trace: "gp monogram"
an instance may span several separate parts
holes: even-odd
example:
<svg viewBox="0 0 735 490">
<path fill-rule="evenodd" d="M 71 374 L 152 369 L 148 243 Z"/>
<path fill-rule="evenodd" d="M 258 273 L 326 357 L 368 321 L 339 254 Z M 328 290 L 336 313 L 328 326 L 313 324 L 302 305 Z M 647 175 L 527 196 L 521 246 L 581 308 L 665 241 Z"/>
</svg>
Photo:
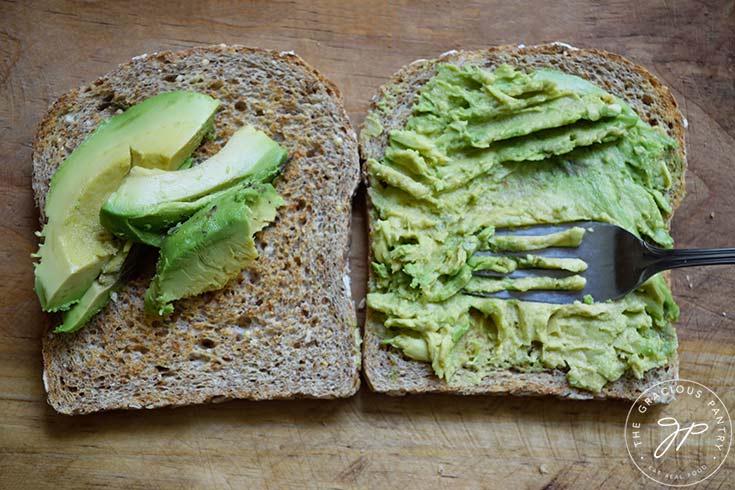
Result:
<svg viewBox="0 0 735 490">
<path fill-rule="evenodd" d="M 625 436 L 628 452 L 635 466 L 647 477 L 663 485 L 678 487 L 693 485 L 713 476 L 725 461 L 732 441 L 732 423 L 725 405 L 713 391 L 700 383 L 679 379 L 659 383 L 646 390 L 636 401 L 631 408 L 626 419 Z M 659 405 L 660 398 L 673 395 L 677 398 L 668 405 Z"/>
</svg>

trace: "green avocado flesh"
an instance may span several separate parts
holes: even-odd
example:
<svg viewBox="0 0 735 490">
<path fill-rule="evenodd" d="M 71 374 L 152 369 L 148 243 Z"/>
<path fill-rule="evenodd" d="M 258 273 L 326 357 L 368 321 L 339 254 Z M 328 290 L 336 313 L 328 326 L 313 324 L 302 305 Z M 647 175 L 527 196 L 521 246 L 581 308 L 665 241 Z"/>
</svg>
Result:
<svg viewBox="0 0 735 490">
<path fill-rule="evenodd" d="M 595 392 L 628 372 L 639 378 L 650 369 L 668 364 L 677 349 L 677 338 L 672 324 L 679 314 L 663 276 L 656 276 L 619 301 L 596 303 L 591 299 L 564 305 L 476 297 L 465 293 L 539 289 L 583 289 L 586 264 L 578 259 L 542 259 L 531 251 L 549 246 L 577 246 L 585 233 L 580 227 L 562 235 L 539 237 L 509 237 L 495 234 L 496 228 L 581 221 L 599 221 L 617 224 L 651 242 L 668 248 L 674 245 L 665 225 L 671 209 L 667 194 L 672 184 L 668 164 L 677 158 L 676 143 L 663 132 L 643 122 L 625 102 L 580 78 L 547 69 L 525 74 L 505 65 L 491 72 L 478 67 L 443 64 L 422 89 L 404 128 L 391 131 L 383 160 L 368 160 L 369 194 L 375 213 L 372 236 L 372 276 L 367 304 L 381 327 L 382 342 L 402 351 L 407 357 L 431 363 L 436 375 L 451 383 L 478 382 L 493 371 L 512 369 L 525 372 L 564 369 L 572 386 Z M 518 268 L 550 268 L 572 272 L 568 277 L 489 278 L 472 276 L 473 271 L 488 270 L 506 274 Z M 379 120 L 369 116 L 365 126 L 373 136 L 383 133 Z M 474 252 L 529 252 L 505 257 Z"/>
<path fill-rule="evenodd" d="M 200 143 L 203 137 L 210 129 L 219 102 L 205 95 L 185 92 L 168 92 L 149 98 L 101 124 L 61 165 L 52 178 L 44 209 L 48 221 L 41 233 L 43 241 L 36 256 L 40 259 L 35 268 L 35 290 L 45 311 L 67 310 L 84 296 L 106 266 L 121 252 L 124 242 L 115 239 L 100 223 L 99 212 L 108 197 L 120 184 L 132 166 L 171 169 L 179 167 Z"/>
<path fill-rule="evenodd" d="M 198 211 L 189 219 L 165 237 L 162 243 L 156 274 L 145 296 L 145 307 L 148 312 L 165 316 L 173 311 L 172 301 L 221 288 L 258 256 L 252 236 L 275 219 L 277 208 L 283 205 L 284 201 L 270 184 L 245 184 L 236 186 L 222 193 Z"/>
<path fill-rule="evenodd" d="M 160 247 L 166 230 L 182 221 L 217 197 L 222 190 L 242 181 L 261 182 L 271 179 L 287 159 L 288 153 L 267 135 L 251 126 L 245 126 L 234 133 L 228 142 L 219 152 L 197 166 L 181 170 L 172 171 L 134 167 L 116 191 L 112 193 L 100 212 L 100 220 L 105 227 L 118 237 Z"/>
<path fill-rule="evenodd" d="M 66 311 L 62 312 L 62 324 L 53 329 L 55 333 L 70 333 L 79 330 L 95 315 L 103 309 L 109 301 L 113 292 L 118 285 L 122 274 L 124 264 L 128 257 L 133 242 L 126 242 L 120 252 L 113 257 L 103 268 L 100 274 L 76 304 Z"/>
</svg>

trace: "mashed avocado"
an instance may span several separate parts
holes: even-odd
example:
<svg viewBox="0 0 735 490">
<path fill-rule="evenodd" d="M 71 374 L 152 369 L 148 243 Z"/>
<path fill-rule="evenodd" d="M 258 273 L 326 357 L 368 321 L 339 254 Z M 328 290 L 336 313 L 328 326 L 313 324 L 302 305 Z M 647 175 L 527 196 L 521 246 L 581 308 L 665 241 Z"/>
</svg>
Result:
<svg viewBox="0 0 735 490">
<path fill-rule="evenodd" d="M 435 373 L 450 383 L 457 372 L 475 373 L 477 381 L 495 369 L 534 371 L 558 368 L 568 371 L 569 384 L 595 392 L 628 372 L 640 378 L 647 370 L 667 364 L 677 349 L 677 337 L 671 324 L 679 313 L 664 279 L 658 275 L 620 301 L 600 303 L 590 300 L 563 305 L 474 297 L 464 292 L 535 289 L 583 289 L 586 264 L 579 260 L 541 259 L 530 251 L 545 246 L 577 246 L 585 231 L 577 228 L 559 236 L 510 238 L 495 234 L 495 228 L 579 221 L 602 221 L 616 224 L 660 246 L 674 245 L 665 223 L 671 209 L 666 193 L 672 183 L 667 163 L 676 157 L 676 143 L 663 132 L 644 123 L 625 102 L 580 78 L 548 69 L 524 74 L 504 65 L 491 72 L 478 67 L 444 64 L 422 90 L 404 128 L 389 132 L 389 143 L 382 161 L 369 160 L 370 197 L 376 213 L 372 234 L 373 278 L 367 304 L 384 327 L 384 343 L 401 350 L 407 357 L 431 363 Z M 575 273 L 563 278 L 493 278 L 472 276 L 475 270 L 509 273 L 518 268 L 553 268 Z M 474 253 L 481 250 L 526 252 L 509 258 Z M 372 134 L 383 133 L 379 123 L 371 118 L 369 127 Z"/>
</svg>

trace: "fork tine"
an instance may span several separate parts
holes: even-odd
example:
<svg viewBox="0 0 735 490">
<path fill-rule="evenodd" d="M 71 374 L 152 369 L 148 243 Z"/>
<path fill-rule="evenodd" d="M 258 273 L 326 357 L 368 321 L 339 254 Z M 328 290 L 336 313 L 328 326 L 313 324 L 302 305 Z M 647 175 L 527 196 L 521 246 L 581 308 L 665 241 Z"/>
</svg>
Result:
<svg viewBox="0 0 735 490">
<path fill-rule="evenodd" d="M 521 292 L 504 290 L 496 293 L 465 292 L 465 294 L 478 297 L 504 299 L 506 300 L 515 299 L 525 301 L 559 304 L 569 304 L 576 300 L 583 301 L 585 294 L 584 290 L 578 291 L 537 290 Z"/>
<path fill-rule="evenodd" d="M 477 250 L 474 255 L 500 256 L 519 257 L 524 257 L 528 255 L 535 255 L 546 258 L 579 258 L 579 253 L 574 251 L 578 250 L 571 247 L 550 247 L 546 248 L 517 252 L 495 252 L 488 250 Z"/>
<path fill-rule="evenodd" d="M 542 235 L 554 233 L 567 230 L 575 227 L 579 227 L 587 229 L 595 224 L 594 222 L 585 221 L 581 222 L 570 222 L 558 224 L 538 224 L 527 226 L 502 226 L 497 227 L 496 232 L 497 235 L 516 235 L 520 236 L 529 235 Z"/>
<path fill-rule="evenodd" d="M 473 272 L 473 276 L 492 278 L 502 278 L 517 279 L 527 277 L 548 277 L 561 278 L 576 275 L 577 273 L 559 269 L 546 269 L 530 268 L 528 269 L 518 269 L 509 274 L 505 274 L 498 272 L 487 270 L 478 270 Z"/>
<path fill-rule="evenodd" d="M 511 277 L 507 274 L 506 274 L 489 270 L 476 270 L 478 271 L 473 271 L 473 276 L 492 278 L 498 278 L 498 279 L 506 277 Z"/>
</svg>

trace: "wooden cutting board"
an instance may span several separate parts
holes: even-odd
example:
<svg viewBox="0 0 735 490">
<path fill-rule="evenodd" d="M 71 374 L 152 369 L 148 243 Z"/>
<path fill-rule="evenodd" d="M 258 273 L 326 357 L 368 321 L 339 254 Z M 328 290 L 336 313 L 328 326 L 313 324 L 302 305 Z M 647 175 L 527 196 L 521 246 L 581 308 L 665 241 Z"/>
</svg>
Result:
<svg viewBox="0 0 735 490">
<path fill-rule="evenodd" d="M 735 246 L 735 33 L 735 8 L 732 1 L 584 2 L 474 2 L 465 4 L 389 2 L 236 2 L 199 0 L 175 3 L 0 1 L 0 279 L 0 488 L 349 488 L 628 488 L 650 483 L 629 462 L 622 433 L 628 403 L 574 402 L 546 399 L 429 396 L 392 398 L 363 389 L 352 399 L 331 401 L 232 402 L 218 405 L 69 417 L 58 415 L 46 405 L 41 380 L 40 341 L 43 318 L 33 293 L 30 254 L 36 249 L 36 216 L 30 186 L 31 143 L 36 125 L 53 98 L 140 53 L 225 42 L 295 51 L 330 77 L 342 89 L 353 124 L 360 125 L 372 92 L 401 66 L 415 59 L 433 57 L 450 49 L 559 40 L 614 51 L 648 67 L 672 88 L 688 121 L 688 195 L 674 221 L 673 233 L 680 246 Z M 722 267 L 675 272 L 673 288 L 683 312 L 679 323 L 681 375 L 712 387 L 735 412 L 735 268 Z M 365 265 L 364 201 L 356 197 L 352 255 L 354 301 L 364 297 Z M 720 472 L 698 488 L 734 488 L 735 456 L 731 456 Z"/>
</svg>

